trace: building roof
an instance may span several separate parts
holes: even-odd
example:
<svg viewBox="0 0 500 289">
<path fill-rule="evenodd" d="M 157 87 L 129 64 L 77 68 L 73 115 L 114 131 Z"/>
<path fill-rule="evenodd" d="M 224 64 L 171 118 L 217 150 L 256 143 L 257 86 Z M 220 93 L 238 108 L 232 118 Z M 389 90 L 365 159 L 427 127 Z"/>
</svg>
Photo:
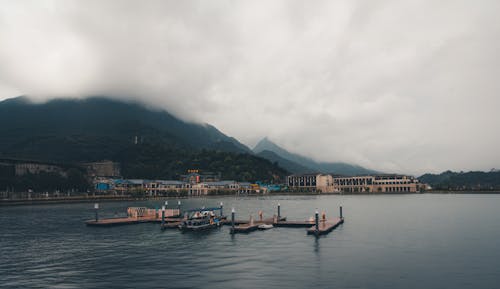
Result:
<svg viewBox="0 0 500 289">
<path fill-rule="evenodd" d="M 155 180 L 155 182 L 165 185 L 182 185 L 186 184 L 186 182 L 174 180 Z"/>
<path fill-rule="evenodd" d="M 236 181 L 228 180 L 226 181 L 209 182 L 206 182 L 204 183 L 210 186 L 224 186 L 229 185 L 236 184 Z"/>
<path fill-rule="evenodd" d="M 127 179 L 126 181 L 130 184 L 143 184 L 148 182 L 152 182 L 151 181 L 142 179 Z"/>
</svg>

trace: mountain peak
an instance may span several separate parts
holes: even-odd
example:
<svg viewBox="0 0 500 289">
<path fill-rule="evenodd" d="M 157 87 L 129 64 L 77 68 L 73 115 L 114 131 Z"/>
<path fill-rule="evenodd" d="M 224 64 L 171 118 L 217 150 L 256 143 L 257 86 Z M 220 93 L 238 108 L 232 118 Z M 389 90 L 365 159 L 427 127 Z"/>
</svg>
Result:
<svg viewBox="0 0 500 289">
<path fill-rule="evenodd" d="M 338 162 L 317 162 L 310 158 L 299 154 L 292 153 L 272 142 L 268 137 L 264 137 L 253 149 L 254 153 L 273 162 L 277 162 L 282 166 L 288 170 L 295 173 L 315 172 L 328 173 L 333 173 L 343 175 L 355 175 L 375 173 L 375 172 L 356 165 L 354 165 Z"/>
<path fill-rule="evenodd" d="M 256 154 L 266 150 L 270 151 L 274 151 L 277 149 L 283 149 L 274 143 L 266 136 L 257 143 L 253 149 L 253 152 L 256 153 Z"/>
</svg>

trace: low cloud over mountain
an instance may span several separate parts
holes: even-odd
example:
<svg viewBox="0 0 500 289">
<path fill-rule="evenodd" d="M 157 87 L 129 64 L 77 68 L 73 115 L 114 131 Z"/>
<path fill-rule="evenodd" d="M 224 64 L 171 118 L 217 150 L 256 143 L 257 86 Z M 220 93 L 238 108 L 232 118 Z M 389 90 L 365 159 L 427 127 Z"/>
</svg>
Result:
<svg viewBox="0 0 500 289">
<path fill-rule="evenodd" d="M 26 94 L 38 102 L 57 97 L 85 97 L 91 95 L 112 95 L 165 109 L 183 119 L 209 123 L 249 145 L 255 144 L 265 134 L 287 149 L 318 160 L 354 163 L 377 170 L 419 174 L 427 171 L 489 169 L 500 164 L 500 154 L 494 153 L 500 145 L 498 130 L 500 99 L 497 95 L 500 90 L 500 58 L 496 57 L 500 46 L 500 22 L 497 15 L 500 8 L 499 1 L 462 2 L 452 1 L 384 1 L 148 1 L 147 5 L 139 1 L 0 1 L 0 99 Z"/>
</svg>

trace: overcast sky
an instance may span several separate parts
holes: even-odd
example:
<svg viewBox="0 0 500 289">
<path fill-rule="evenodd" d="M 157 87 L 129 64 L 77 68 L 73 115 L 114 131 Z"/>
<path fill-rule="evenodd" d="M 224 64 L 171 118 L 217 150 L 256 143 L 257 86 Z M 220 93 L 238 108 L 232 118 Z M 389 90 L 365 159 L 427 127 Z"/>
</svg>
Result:
<svg viewBox="0 0 500 289">
<path fill-rule="evenodd" d="M 383 171 L 416 174 L 448 170 L 487 170 L 500 167 L 500 17 L 500 1 L 444 1 L 419 0 L 411 1 L 216 1 L 42 1 L 0 0 L 0 99 L 26 94 L 38 101 L 59 97 L 84 97 L 90 95 L 112 95 L 128 99 L 139 99 L 150 105 L 163 108 L 186 120 L 211 123 L 225 133 L 252 147 L 264 135 L 286 149 L 324 161 L 344 161 Z"/>
</svg>

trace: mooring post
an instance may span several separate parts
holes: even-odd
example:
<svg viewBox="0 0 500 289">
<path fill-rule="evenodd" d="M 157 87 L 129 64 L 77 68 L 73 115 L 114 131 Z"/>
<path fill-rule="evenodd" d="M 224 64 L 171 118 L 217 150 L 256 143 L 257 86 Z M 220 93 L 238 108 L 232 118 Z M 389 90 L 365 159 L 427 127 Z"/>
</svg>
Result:
<svg viewBox="0 0 500 289">
<path fill-rule="evenodd" d="M 224 216 L 223 215 L 223 202 L 220 202 L 220 217 Z"/>
<path fill-rule="evenodd" d="M 99 204 L 97 203 L 94 204 L 95 214 L 95 221 L 98 222 L 98 214 Z"/>
<path fill-rule="evenodd" d="M 181 215 L 181 202 L 182 201 L 178 200 L 178 211 L 180 217 Z"/>
<path fill-rule="evenodd" d="M 341 205 L 339 209 L 340 211 L 340 219 L 343 219 L 343 214 L 342 207 Z"/>
<path fill-rule="evenodd" d="M 277 208 L 278 220 L 279 222 L 281 218 L 280 207 L 280 203 L 278 203 Z"/>
<path fill-rule="evenodd" d="M 231 210 L 231 224 L 232 228 L 231 230 L 232 234 L 234 232 L 235 224 L 235 210 L 233 207 Z"/>
<path fill-rule="evenodd" d="M 162 222 L 161 220 L 162 227 L 163 229 L 165 222 L 165 206 L 162 206 Z"/>
<path fill-rule="evenodd" d="M 315 224 L 316 234 L 320 233 L 319 232 L 319 213 L 317 209 L 316 208 L 315 215 Z"/>
</svg>

